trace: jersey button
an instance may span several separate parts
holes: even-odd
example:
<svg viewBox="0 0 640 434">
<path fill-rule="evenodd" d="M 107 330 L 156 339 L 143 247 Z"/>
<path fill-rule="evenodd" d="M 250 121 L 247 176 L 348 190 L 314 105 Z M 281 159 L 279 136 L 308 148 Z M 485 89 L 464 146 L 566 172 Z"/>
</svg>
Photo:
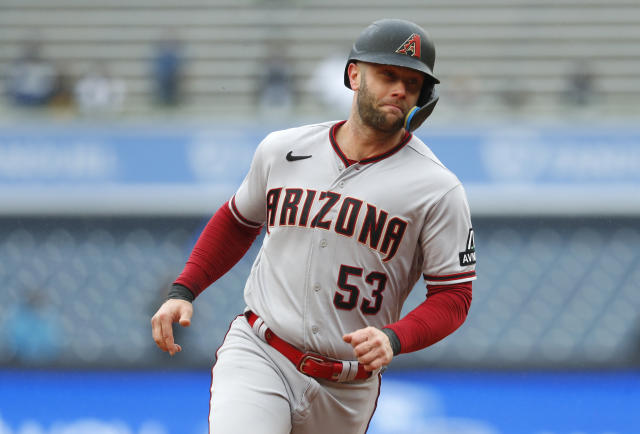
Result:
<svg viewBox="0 0 640 434">
<path fill-rule="evenodd" d="M 314 291 L 318 292 L 320 290 L 320 286 L 319 284 L 315 284 L 313 287 Z"/>
<path fill-rule="evenodd" d="M 328 243 L 326 239 L 321 239 L 320 242 L 320 247 L 324 248 L 325 247 L 329 244 Z"/>
<path fill-rule="evenodd" d="M 342 180 L 339 184 L 340 189 L 341 188 L 344 188 L 344 183 Z"/>
<path fill-rule="evenodd" d="M 319 327 L 315 325 L 311 328 L 313 334 L 317 334 L 319 331 Z"/>
</svg>

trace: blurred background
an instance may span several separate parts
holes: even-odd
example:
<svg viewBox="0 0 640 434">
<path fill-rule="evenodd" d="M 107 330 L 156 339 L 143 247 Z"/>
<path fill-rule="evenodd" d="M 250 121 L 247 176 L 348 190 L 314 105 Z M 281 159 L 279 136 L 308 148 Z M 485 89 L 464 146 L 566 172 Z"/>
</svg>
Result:
<svg viewBox="0 0 640 434">
<path fill-rule="evenodd" d="M 149 321 L 182 267 L 202 227 L 215 210 L 231 196 L 243 178 L 256 145 L 271 130 L 347 117 L 352 95 L 342 84 L 343 66 L 354 39 L 371 21 L 386 17 L 409 18 L 425 27 L 436 42 L 440 103 L 426 124 L 416 133 L 465 184 L 472 211 L 478 259 L 473 305 L 466 323 L 449 338 L 424 351 L 396 358 L 383 378 L 382 395 L 368 433 L 640 433 L 640 62 L 640 2 L 636 0 L 351 0 L 182 0 L 0 0 L 0 434 L 99 433 L 138 434 L 206 434 L 211 363 L 231 320 L 243 310 L 242 290 L 259 242 L 235 268 L 197 299 L 192 328 L 175 332 L 185 351 L 170 359 L 151 340 Z M 406 312 L 425 299 L 424 284 L 419 282 L 405 306 Z"/>
</svg>

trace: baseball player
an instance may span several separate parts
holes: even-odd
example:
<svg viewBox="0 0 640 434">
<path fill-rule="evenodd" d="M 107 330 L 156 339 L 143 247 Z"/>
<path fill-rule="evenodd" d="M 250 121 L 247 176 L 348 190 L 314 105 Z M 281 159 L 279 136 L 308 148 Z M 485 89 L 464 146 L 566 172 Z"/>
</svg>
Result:
<svg viewBox="0 0 640 434">
<path fill-rule="evenodd" d="M 248 174 L 234 195 L 214 215 L 201 234 L 184 269 L 170 290 L 169 298 L 151 319 L 154 340 L 161 349 L 173 355 L 182 349 L 173 339 L 172 322 L 188 327 L 192 314 L 192 301 L 244 255 L 262 228 L 267 232 L 262 246 L 243 290 L 247 309 L 232 322 L 213 367 L 209 419 L 210 431 L 217 434 L 262 433 L 365 433 L 377 403 L 382 371 L 396 355 L 422 349 L 453 333 L 465 320 L 471 301 L 471 282 L 476 278 L 474 238 L 465 191 L 456 176 L 444 167 L 427 146 L 411 133 L 430 115 L 438 99 L 433 88 L 439 82 L 434 73 L 435 49 L 424 29 L 409 21 L 385 19 L 369 25 L 356 41 L 345 66 L 344 84 L 355 92 L 349 120 L 322 123 L 270 133 L 258 146 Z M 402 304 L 422 274 L 427 286 L 427 299 L 401 319 Z"/>
</svg>

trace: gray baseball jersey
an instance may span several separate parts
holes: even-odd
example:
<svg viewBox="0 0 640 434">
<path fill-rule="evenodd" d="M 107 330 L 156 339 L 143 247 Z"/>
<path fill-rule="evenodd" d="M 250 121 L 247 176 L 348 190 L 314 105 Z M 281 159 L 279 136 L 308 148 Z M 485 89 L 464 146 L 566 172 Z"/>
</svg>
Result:
<svg viewBox="0 0 640 434">
<path fill-rule="evenodd" d="M 252 227 L 265 226 L 267 232 L 261 249 L 254 263 L 245 288 L 245 302 L 276 335 L 302 350 L 314 352 L 336 359 L 355 360 L 353 348 L 342 340 L 343 335 L 367 326 L 382 327 L 399 319 L 403 303 L 421 274 L 432 284 L 464 282 L 475 279 L 475 253 L 468 206 L 462 185 L 420 140 L 408 133 L 396 147 L 381 155 L 354 163 L 348 161 L 335 140 L 335 132 L 341 123 L 330 122 L 272 133 L 258 146 L 248 175 L 228 205 L 239 223 Z M 380 385 L 380 375 L 362 381 L 339 383 L 309 377 L 300 372 L 286 357 L 264 342 L 242 316 L 234 321 L 218 352 L 212 375 L 210 414 L 210 432 L 237 434 L 261 432 L 273 434 L 365 433 L 375 408 Z"/>
<path fill-rule="evenodd" d="M 381 155 L 350 164 L 335 140 L 335 131 L 343 122 L 328 122 L 275 132 L 267 136 L 257 148 L 249 173 L 229 203 L 232 213 L 243 224 L 255 227 L 264 225 L 267 233 L 245 287 L 245 302 L 277 335 L 304 351 L 313 351 L 336 359 L 355 360 L 353 348 L 341 339 L 344 334 L 367 326 L 382 327 L 399 319 L 404 301 L 422 274 L 427 284 L 459 283 L 475 279 L 475 255 L 470 214 L 464 190 L 458 178 L 444 166 L 421 140 L 408 133 L 398 145 Z"/>
</svg>

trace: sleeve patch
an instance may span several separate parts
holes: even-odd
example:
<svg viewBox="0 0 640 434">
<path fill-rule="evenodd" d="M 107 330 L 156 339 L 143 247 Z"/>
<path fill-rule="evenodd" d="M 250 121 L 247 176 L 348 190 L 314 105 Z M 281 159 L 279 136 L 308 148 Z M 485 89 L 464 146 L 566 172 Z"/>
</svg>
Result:
<svg viewBox="0 0 640 434">
<path fill-rule="evenodd" d="M 465 250 L 459 253 L 459 260 L 460 266 L 467 266 L 476 264 L 476 258 L 474 237 L 474 233 L 472 228 L 470 228 L 466 244 Z"/>
</svg>

